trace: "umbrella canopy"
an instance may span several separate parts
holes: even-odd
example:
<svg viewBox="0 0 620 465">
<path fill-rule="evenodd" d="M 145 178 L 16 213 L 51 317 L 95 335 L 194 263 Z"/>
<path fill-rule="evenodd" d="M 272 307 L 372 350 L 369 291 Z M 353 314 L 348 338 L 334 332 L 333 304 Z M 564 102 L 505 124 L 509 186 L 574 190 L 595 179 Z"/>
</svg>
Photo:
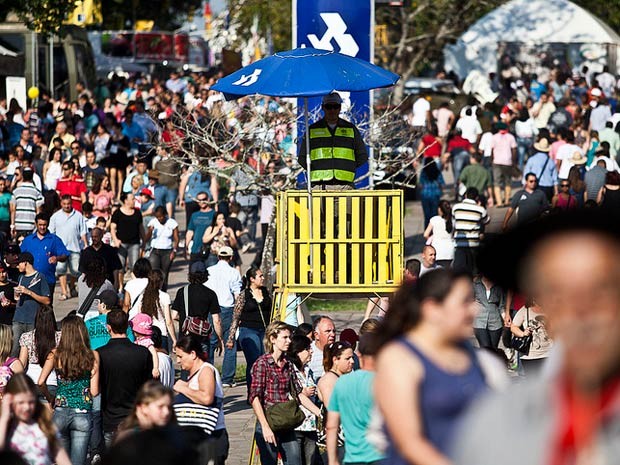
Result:
<svg viewBox="0 0 620 465">
<path fill-rule="evenodd" d="M 244 96 L 257 94 L 278 97 L 312 97 L 325 95 L 335 91 L 362 91 L 394 85 L 400 79 L 398 75 L 383 69 L 369 62 L 332 51 L 309 48 L 299 48 L 288 51 L 280 52 L 251 64 L 219 80 L 212 88 L 225 94 L 227 99 L 235 99 Z"/>
</svg>

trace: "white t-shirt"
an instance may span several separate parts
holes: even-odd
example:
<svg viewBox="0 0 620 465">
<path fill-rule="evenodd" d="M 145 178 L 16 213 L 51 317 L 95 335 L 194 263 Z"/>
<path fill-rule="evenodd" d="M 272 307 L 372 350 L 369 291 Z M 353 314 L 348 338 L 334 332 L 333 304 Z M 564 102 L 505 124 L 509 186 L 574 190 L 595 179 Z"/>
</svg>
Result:
<svg viewBox="0 0 620 465">
<path fill-rule="evenodd" d="M 432 229 L 431 245 L 436 249 L 436 260 L 452 260 L 454 257 L 454 242 L 451 234 L 446 231 L 446 222 L 442 217 L 437 215 L 431 218 L 430 222 Z"/>
<path fill-rule="evenodd" d="M 168 331 L 165 322 L 165 318 L 163 312 L 165 308 L 170 308 L 171 302 L 171 298 L 167 293 L 160 290 L 159 295 L 160 312 L 158 313 L 157 317 L 153 319 L 153 325 L 158 327 L 161 330 L 162 336 L 167 337 L 168 335 Z M 130 310 L 129 315 L 129 321 L 135 316 L 142 311 L 143 294 L 139 296 L 139 297 L 134 307 Z"/>
<path fill-rule="evenodd" d="M 492 138 L 493 134 L 490 132 L 485 132 L 481 137 L 478 148 L 483 152 L 484 157 L 491 157 L 492 153 Z"/>
<path fill-rule="evenodd" d="M 439 265 L 435 264 L 432 268 L 428 268 L 422 263 L 421 262 L 419 277 L 420 275 L 420 277 L 429 272 L 437 269 L 441 269 L 442 267 Z"/>
<path fill-rule="evenodd" d="M 430 103 L 425 98 L 421 97 L 414 102 L 412 109 L 413 113 L 411 123 L 412 126 L 426 126 L 427 118 L 427 112 L 430 111 L 431 107 Z"/>
<path fill-rule="evenodd" d="M 178 228 L 178 224 L 173 218 L 168 218 L 163 225 L 154 217 L 148 224 L 149 228 L 153 227 L 153 233 L 151 243 L 152 248 L 157 249 L 171 249 L 173 245 L 173 231 Z"/>
<path fill-rule="evenodd" d="M 476 117 L 472 116 L 466 116 L 459 119 L 456 125 L 456 128 L 461 129 L 462 137 L 468 140 L 470 143 L 475 144 L 479 135 L 483 132 L 480 124 Z"/>
<path fill-rule="evenodd" d="M 561 159 L 560 171 L 559 169 L 558 177 L 561 179 L 568 179 L 568 176 L 570 169 L 573 165 L 571 160 L 575 152 L 583 153 L 580 147 L 576 145 L 567 143 L 563 145 L 559 148 L 557 152 L 556 161 Z"/>
<path fill-rule="evenodd" d="M 129 319 L 133 318 L 140 310 L 141 304 L 141 296 L 145 289 L 148 284 L 148 278 L 135 278 L 125 283 L 125 292 L 129 292 L 130 300 Z"/>
<path fill-rule="evenodd" d="M 172 389 L 174 382 L 174 378 L 175 374 L 173 362 L 170 356 L 164 353 L 158 352 L 157 353 L 159 361 L 160 382 L 165 386 Z"/>
</svg>

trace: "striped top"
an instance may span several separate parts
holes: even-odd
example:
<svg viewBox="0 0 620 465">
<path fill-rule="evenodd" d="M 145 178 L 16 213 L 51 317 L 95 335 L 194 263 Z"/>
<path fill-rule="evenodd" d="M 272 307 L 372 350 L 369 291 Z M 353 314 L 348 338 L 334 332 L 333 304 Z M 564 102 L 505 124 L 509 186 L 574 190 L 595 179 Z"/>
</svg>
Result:
<svg viewBox="0 0 620 465">
<path fill-rule="evenodd" d="M 480 241 L 480 236 L 483 231 L 484 225 L 488 223 L 490 219 L 485 208 L 477 204 L 474 200 L 468 199 L 464 199 L 463 201 L 454 205 L 452 209 L 453 226 L 453 231 L 456 248 L 474 248 L 479 247 Z"/>
<path fill-rule="evenodd" d="M 15 206 L 15 227 L 17 231 L 33 231 L 35 224 L 35 218 L 37 213 L 37 209 L 44 204 L 44 199 L 40 191 L 35 187 L 33 183 L 23 182 L 15 188 L 13 192 L 13 197 L 10 202 Z"/>
</svg>

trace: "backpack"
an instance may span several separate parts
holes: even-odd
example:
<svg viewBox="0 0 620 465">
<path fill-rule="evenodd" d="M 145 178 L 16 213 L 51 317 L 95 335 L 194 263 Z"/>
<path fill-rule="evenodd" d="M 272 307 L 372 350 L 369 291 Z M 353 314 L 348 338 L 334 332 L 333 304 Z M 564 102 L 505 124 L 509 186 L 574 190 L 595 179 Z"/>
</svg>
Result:
<svg viewBox="0 0 620 465">
<path fill-rule="evenodd" d="M 5 391 L 7 385 L 9 381 L 14 374 L 13 370 L 11 369 L 10 365 L 18 359 L 12 357 L 8 357 L 4 363 L 0 367 L 0 399 L 1 399 Z"/>
</svg>

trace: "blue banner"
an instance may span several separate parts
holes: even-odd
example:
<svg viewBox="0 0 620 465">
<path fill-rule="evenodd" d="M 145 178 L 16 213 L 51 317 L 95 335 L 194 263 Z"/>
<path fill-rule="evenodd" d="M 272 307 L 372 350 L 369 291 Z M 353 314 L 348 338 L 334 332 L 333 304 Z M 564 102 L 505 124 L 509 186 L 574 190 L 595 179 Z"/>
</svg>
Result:
<svg viewBox="0 0 620 465">
<path fill-rule="evenodd" d="M 294 0 L 293 7 L 293 48 L 304 47 L 311 47 L 319 49 L 330 50 L 372 62 L 373 58 L 374 23 L 373 0 Z M 343 110 L 351 109 L 354 123 L 358 124 L 369 119 L 370 113 L 370 91 L 363 92 L 339 92 L 343 99 Z M 308 103 L 311 114 L 321 105 L 321 98 L 311 98 Z M 357 178 L 368 172 L 368 165 L 364 165 L 356 172 Z M 298 139 L 300 144 L 304 130 L 303 123 L 298 128 Z M 298 111 L 303 114 L 303 99 L 298 99 Z M 365 178 L 356 187 L 365 187 L 370 182 Z"/>
</svg>

